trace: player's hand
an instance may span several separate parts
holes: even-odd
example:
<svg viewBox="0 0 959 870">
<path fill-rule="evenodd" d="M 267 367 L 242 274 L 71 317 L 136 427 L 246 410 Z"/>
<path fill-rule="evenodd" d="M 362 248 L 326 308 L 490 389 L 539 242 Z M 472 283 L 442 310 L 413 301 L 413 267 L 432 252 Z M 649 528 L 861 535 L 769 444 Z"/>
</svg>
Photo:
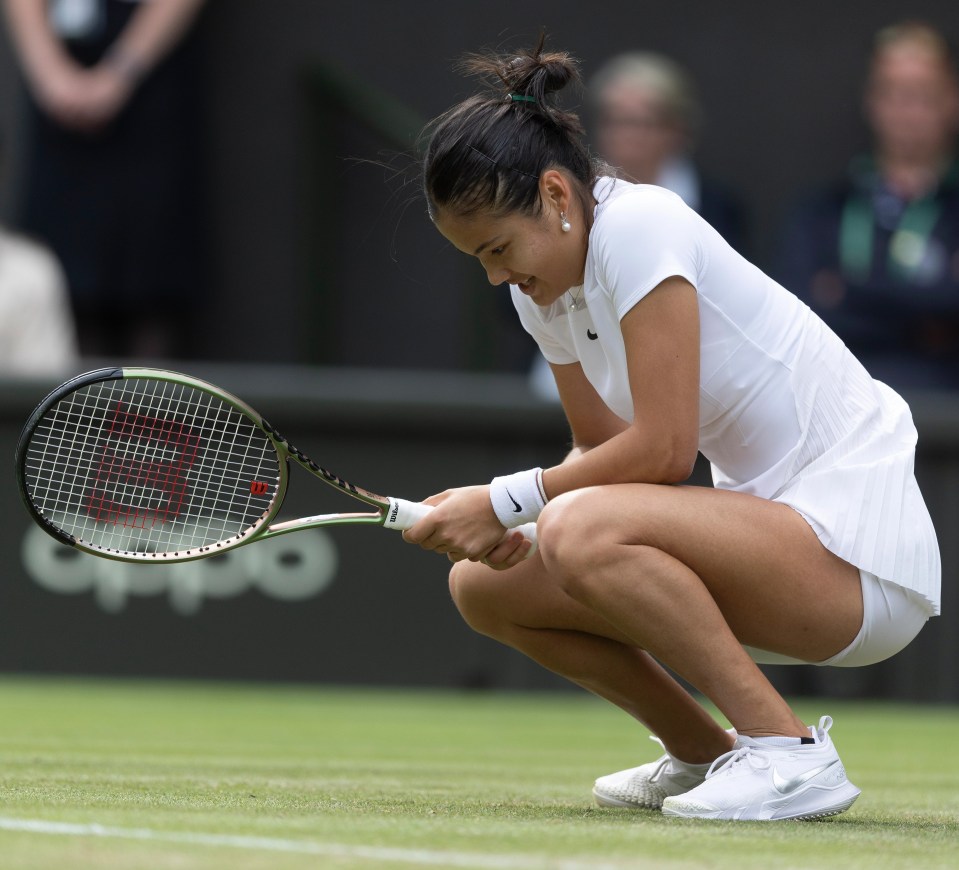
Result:
<svg viewBox="0 0 959 870">
<path fill-rule="evenodd" d="M 532 541 L 528 540 L 519 529 L 512 529 L 506 531 L 505 535 L 493 550 L 480 560 L 484 564 L 496 570 L 505 570 L 521 563 L 528 557 L 533 545 Z M 460 560 L 451 555 L 450 560 L 455 562 Z"/>
<path fill-rule="evenodd" d="M 426 499 L 425 503 L 436 508 L 403 534 L 404 539 L 425 549 L 445 554 L 454 562 L 463 560 L 484 561 L 492 567 L 511 567 L 523 558 L 529 547 L 521 553 L 521 535 L 508 533 L 496 517 L 489 496 L 489 487 L 485 485 L 449 490 Z"/>
</svg>

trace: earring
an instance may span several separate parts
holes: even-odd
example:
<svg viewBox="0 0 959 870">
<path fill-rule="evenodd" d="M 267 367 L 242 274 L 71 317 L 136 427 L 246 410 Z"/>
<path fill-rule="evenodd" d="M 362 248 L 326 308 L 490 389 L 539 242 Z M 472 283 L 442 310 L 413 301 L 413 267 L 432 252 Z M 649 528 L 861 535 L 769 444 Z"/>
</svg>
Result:
<svg viewBox="0 0 959 870">
<path fill-rule="evenodd" d="M 572 226 L 568 220 L 567 216 L 565 212 L 560 212 L 561 224 L 561 230 L 565 233 L 571 232 Z"/>
</svg>

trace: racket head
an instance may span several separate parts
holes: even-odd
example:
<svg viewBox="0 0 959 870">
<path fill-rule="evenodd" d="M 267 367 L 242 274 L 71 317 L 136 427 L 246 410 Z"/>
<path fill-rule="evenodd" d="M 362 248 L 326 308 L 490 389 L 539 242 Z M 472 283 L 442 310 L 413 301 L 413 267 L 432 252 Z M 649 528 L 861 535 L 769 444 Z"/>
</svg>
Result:
<svg viewBox="0 0 959 870">
<path fill-rule="evenodd" d="M 227 550 L 260 537 L 279 511 L 288 486 L 288 452 L 263 419 L 240 399 L 206 382 L 179 373 L 147 368 L 106 368 L 84 373 L 54 389 L 34 410 L 23 429 L 15 456 L 20 495 L 32 517 L 55 539 L 99 556 L 133 562 L 187 561 Z"/>
</svg>

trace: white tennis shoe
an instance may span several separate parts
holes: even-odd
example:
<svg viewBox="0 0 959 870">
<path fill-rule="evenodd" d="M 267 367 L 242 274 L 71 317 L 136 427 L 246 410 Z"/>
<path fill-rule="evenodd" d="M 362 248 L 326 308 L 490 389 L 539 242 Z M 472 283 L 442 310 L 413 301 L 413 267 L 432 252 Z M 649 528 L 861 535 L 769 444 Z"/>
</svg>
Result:
<svg viewBox="0 0 959 870">
<path fill-rule="evenodd" d="M 634 768 L 621 771 L 598 778 L 595 782 L 593 792 L 596 803 L 604 807 L 623 807 L 635 809 L 661 809 L 665 797 L 683 794 L 703 783 L 710 764 L 690 765 L 675 759 L 667 752 L 657 760 Z M 660 738 L 649 736 L 652 740 L 665 749 Z"/>
<path fill-rule="evenodd" d="M 714 761 L 702 784 L 683 794 L 665 797 L 662 810 L 664 815 L 687 818 L 751 820 L 811 819 L 835 815 L 848 810 L 861 792 L 850 782 L 828 732 L 832 725 L 832 717 L 822 716 L 818 726 L 809 728 L 814 743 L 778 745 L 763 740 L 740 736 L 734 749 Z"/>
</svg>

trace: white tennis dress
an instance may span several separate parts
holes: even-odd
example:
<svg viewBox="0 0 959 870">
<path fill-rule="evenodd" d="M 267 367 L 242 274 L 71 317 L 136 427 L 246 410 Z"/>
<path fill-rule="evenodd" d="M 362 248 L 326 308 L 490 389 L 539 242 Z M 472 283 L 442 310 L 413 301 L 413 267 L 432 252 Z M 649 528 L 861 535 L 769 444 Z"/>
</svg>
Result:
<svg viewBox="0 0 959 870">
<path fill-rule="evenodd" d="M 699 449 L 710 462 L 714 486 L 789 504 L 804 516 L 829 550 L 861 569 L 916 592 L 928 602 L 930 615 L 939 613 L 941 565 L 935 531 L 913 474 L 917 435 L 908 406 L 893 390 L 872 378 L 838 338 L 806 305 L 734 251 L 719 234 L 675 195 L 661 188 L 602 178 L 593 190 L 598 202 L 590 235 L 582 296 L 587 306 L 570 312 L 568 295 L 542 309 L 512 286 L 513 301 L 522 322 L 550 363 L 581 363 L 586 376 L 611 410 L 627 422 L 634 418 L 620 319 L 665 278 L 681 275 L 698 291 L 701 338 L 700 420 Z"/>
</svg>

